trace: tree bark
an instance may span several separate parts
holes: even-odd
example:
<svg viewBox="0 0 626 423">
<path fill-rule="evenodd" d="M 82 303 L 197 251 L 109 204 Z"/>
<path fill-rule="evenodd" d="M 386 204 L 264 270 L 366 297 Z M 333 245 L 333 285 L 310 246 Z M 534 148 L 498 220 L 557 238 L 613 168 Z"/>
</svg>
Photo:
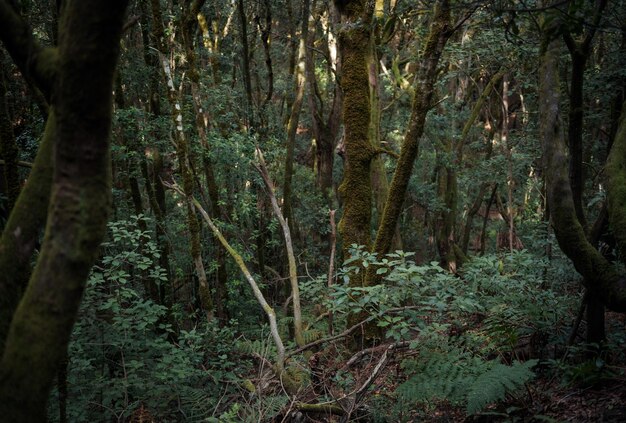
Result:
<svg viewBox="0 0 626 423">
<path fill-rule="evenodd" d="M 588 289 L 594 290 L 608 308 L 618 311 L 626 311 L 626 278 L 615 271 L 613 267 L 588 241 L 584 229 L 577 218 L 568 173 L 568 160 L 559 109 L 559 83 L 557 63 L 559 50 L 557 41 L 551 38 L 549 28 L 545 28 L 540 60 L 539 87 L 540 111 L 540 133 L 544 155 L 544 171 L 546 176 L 547 194 L 552 223 L 558 243 L 562 250 L 572 261 L 577 271 L 584 277 Z M 608 189 L 609 201 L 614 201 L 620 196 Z M 618 228 L 622 228 L 616 222 L 612 222 Z M 613 173 L 607 169 L 608 174 Z M 621 161 L 620 166 L 625 162 Z"/>
<path fill-rule="evenodd" d="M 295 82 L 295 97 L 291 106 L 291 110 L 287 126 L 286 154 L 285 161 L 285 171 L 283 185 L 283 199 L 282 212 L 287 220 L 291 230 L 294 228 L 293 222 L 292 203 L 292 182 L 295 144 L 297 129 L 301 112 L 306 82 L 305 61 L 308 32 L 309 10 L 310 0 L 303 0 L 302 4 L 301 25 L 301 38 L 299 44 L 297 65 L 294 70 Z"/>
<path fill-rule="evenodd" d="M 423 50 L 421 64 L 416 78 L 418 82 L 415 91 L 412 108 L 412 112 L 402 146 L 401 151 L 391 183 L 388 198 L 379 224 L 373 249 L 380 256 L 388 253 L 392 244 L 393 236 L 401 211 L 414 163 L 418 154 L 419 142 L 424 130 L 426 115 L 430 108 L 438 72 L 437 66 L 443 50 L 451 34 L 450 29 L 450 5 L 448 0 L 441 0 L 434 5 L 434 13 L 427 38 Z M 367 271 L 367 279 L 373 281 L 376 277 L 374 266 Z"/>
<path fill-rule="evenodd" d="M 54 101 L 56 127 L 53 134 L 55 165 L 47 227 L 41 253 L 27 289 L 13 317 L 0 367 L 0 414 L 6 422 L 45 421 L 47 398 L 60 361 L 64 356 L 89 272 L 98 255 L 98 247 L 105 234 L 110 204 L 110 165 L 109 142 L 112 101 L 112 82 L 118 55 L 122 24 L 127 0 L 109 1 L 84 0 L 67 4 L 64 9 L 59 31 L 59 57 L 56 75 Z M 1 28 L 7 27 L 7 22 L 0 17 Z"/>
<path fill-rule="evenodd" d="M 343 114 L 344 128 L 345 160 L 344 177 L 339 189 L 344 201 L 344 212 L 338 227 L 343 239 L 344 259 L 350 257 L 350 248 L 354 245 L 361 245 L 369 249 L 371 242 L 371 208 L 372 204 L 371 163 L 374 156 L 374 150 L 369 139 L 370 112 L 371 114 L 368 70 L 373 4 L 364 0 L 353 0 L 348 2 L 336 3 L 346 21 L 340 31 L 339 44 L 342 61 L 341 85 L 344 93 Z M 362 286 L 365 281 L 362 275 L 351 275 L 350 286 Z"/>
</svg>

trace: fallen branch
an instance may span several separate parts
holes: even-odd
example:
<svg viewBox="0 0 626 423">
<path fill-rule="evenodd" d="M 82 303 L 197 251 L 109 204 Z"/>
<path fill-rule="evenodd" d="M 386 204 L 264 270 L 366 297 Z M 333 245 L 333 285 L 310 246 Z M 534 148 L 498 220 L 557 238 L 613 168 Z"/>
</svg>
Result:
<svg viewBox="0 0 626 423">
<path fill-rule="evenodd" d="M 296 403 L 296 408 L 300 411 L 311 413 L 322 413 L 338 415 L 344 416 L 345 412 L 340 406 L 333 403 L 325 403 L 317 404 L 301 403 Z"/>
<path fill-rule="evenodd" d="M 387 346 L 379 346 L 368 348 L 360 351 L 355 354 L 347 361 L 343 367 L 344 369 L 352 366 L 353 365 L 364 356 L 368 354 L 372 354 L 378 350 L 382 349 L 381 347 L 385 348 L 386 351 L 395 350 L 402 348 L 408 347 L 412 341 L 401 341 L 394 343 Z"/>
</svg>

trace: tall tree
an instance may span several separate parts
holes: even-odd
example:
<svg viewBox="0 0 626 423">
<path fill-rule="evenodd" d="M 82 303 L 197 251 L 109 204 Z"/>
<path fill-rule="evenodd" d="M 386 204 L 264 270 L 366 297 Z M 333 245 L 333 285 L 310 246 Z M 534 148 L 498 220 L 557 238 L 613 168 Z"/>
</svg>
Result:
<svg viewBox="0 0 626 423">
<path fill-rule="evenodd" d="M 349 248 L 354 244 L 369 247 L 371 240 L 371 208 L 372 198 L 371 175 L 371 162 L 374 156 L 374 150 L 369 139 L 369 130 L 371 109 L 368 76 L 368 65 L 370 49 L 371 26 L 374 9 L 373 3 L 365 0 L 353 0 L 345 2 L 335 2 L 344 20 L 339 35 L 339 47 L 342 63 L 341 86 L 344 94 L 343 111 L 345 155 L 344 177 L 339 189 L 344 202 L 344 212 L 338 227 L 343 239 L 344 258 L 349 257 Z M 361 276 L 351 278 L 350 284 L 356 286 L 363 285 L 364 281 Z"/>
<path fill-rule="evenodd" d="M 46 136 L 54 143 L 54 169 L 47 225 L 41 253 L 20 304 L 13 317 L 0 364 L 0 412 L 4 420 L 10 422 L 45 421 L 47 399 L 60 360 L 64 357 L 89 271 L 97 257 L 99 244 L 104 237 L 110 204 L 110 165 L 109 142 L 112 102 L 112 82 L 118 55 L 122 24 L 127 1 L 86 0 L 69 2 L 64 5 L 59 26 L 58 49 L 48 50 L 49 54 L 34 57 L 36 66 L 46 71 L 37 75 L 54 93 L 51 103 L 52 111 L 46 129 Z M 3 0 L 0 4 L 0 20 L 2 28 L 24 27 L 10 4 Z M 1 31 L 0 36 L 7 46 L 22 42 L 34 45 L 35 41 L 30 32 Z M 19 63 L 21 59 L 19 53 L 13 57 Z"/>
<path fill-rule="evenodd" d="M 416 76 L 417 84 L 412 105 L 411 115 L 402 145 L 401 150 L 389 189 L 389 194 L 379 224 L 373 251 L 381 255 L 388 253 L 391 247 L 396 226 L 401 212 L 414 163 L 418 155 L 420 139 L 423 133 L 427 114 L 430 108 L 435 89 L 435 84 L 438 74 L 438 65 L 440 57 L 453 29 L 450 20 L 450 5 L 448 0 L 441 0 L 436 2 L 430 28 L 422 50 L 418 72 Z M 375 271 L 373 267 L 367 271 L 367 279 L 372 282 L 376 277 Z"/>
<path fill-rule="evenodd" d="M 560 113 L 560 86 L 557 63 L 560 49 L 558 39 L 558 22 L 554 19 L 543 19 L 542 42 L 540 57 L 539 93 L 540 134 L 544 157 L 544 169 L 546 180 L 546 190 L 551 222 L 559 245 L 563 251 L 572 261 L 576 269 L 583 277 L 588 289 L 600 298 L 607 307 L 616 311 L 626 311 L 626 278 L 615 271 L 614 267 L 600 254 L 588 240 L 584 229 L 577 217 L 568 171 L 568 157 L 566 151 L 566 145 Z M 613 210 L 618 215 L 622 213 L 621 205 L 624 195 L 621 188 L 622 182 L 615 183 L 623 176 L 623 163 L 619 148 L 612 154 L 620 165 L 607 168 L 608 183 L 609 213 Z M 614 232 L 619 235 L 626 229 L 621 220 L 614 216 L 611 225 Z"/>
</svg>

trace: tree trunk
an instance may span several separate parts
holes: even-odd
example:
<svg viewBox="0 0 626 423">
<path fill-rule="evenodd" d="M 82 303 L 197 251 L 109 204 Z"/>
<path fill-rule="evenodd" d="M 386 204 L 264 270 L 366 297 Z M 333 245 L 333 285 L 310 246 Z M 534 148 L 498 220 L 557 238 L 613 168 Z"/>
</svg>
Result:
<svg viewBox="0 0 626 423">
<path fill-rule="evenodd" d="M 343 239 L 344 260 L 350 256 L 349 250 L 354 245 L 361 245 L 369 249 L 371 241 L 371 208 L 372 204 L 371 163 L 374 156 L 374 150 L 369 139 L 370 112 L 371 112 L 368 76 L 368 67 L 373 6 L 364 0 L 351 0 L 339 9 L 346 20 L 339 35 L 339 44 L 342 61 L 341 85 L 344 93 L 343 116 L 344 126 L 345 162 L 344 177 L 339 189 L 344 202 L 344 212 L 338 227 Z M 353 275 L 350 279 L 350 286 L 362 286 L 365 282 L 362 275 Z"/>
<path fill-rule="evenodd" d="M 309 0 L 304 0 L 302 4 L 301 27 L 301 38 L 299 44 L 297 64 L 294 71 L 295 75 L 295 97 L 291 107 L 291 110 L 287 126 L 287 132 L 285 166 L 285 171 L 283 185 L 283 199 L 282 212 L 288 223 L 291 230 L 294 230 L 292 207 L 292 181 L 296 135 L 304 96 L 306 78 L 305 63 L 306 48 L 308 40 Z"/>
<path fill-rule="evenodd" d="M 568 173 L 568 161 L 559 110 L 559 84 L 557 63 L 559 51 L 557 42 L 549 37 L 550 28 L 544 30 L 544 38 L 541 55 L 539 94 L 540 104 L 540 132 L 545 160 L 544 167 L 546 179 L 548 203 L 556 238 L 562 250 L 572 261 L 576 269 L 585 278 L 588 290 L 594 290 L 606 306 L 616 311 L 626 311 L 626 278 L 616 273 L 613 267 L 588 241 L 584 229 L 577 218 Z M 611 189 L 610 182 L 607 186 L 609 203 L 623 197 Z M 614 229 L 619 231 L 626 227 L 612 219 L 611 224 Z M 610 178 L 615 174 L 612 169 L 607 168 L 607 174 Z M 620 155 L 619 166 L 624 165 L 623 156 Z M 625 186 L 620 181 L 619 186 Z"/>
<path fill-rule="evenodd" d="M 6 87 L 5 74 L 2 64 L 3 55 L 0 51 L 0 157 L 4 160 L 3 169 L 3 185 L 6 189 L 7 203 L 6 211 L 9 212 L 13 209 L 20 191 L 20 185 L 18 169 L 18 147 L 15 138 L 9 112 Z"/>
<path fill-rule="evenodd" d="M 54 129 L 49 120 L 47 130 L 55 129 L 51 136 L 54 141 L 54 172 L 48 222 L 41 253 L 27 289 L 13 318 L 0 365 L 0 413 L 5 421 L 16 422 L 45 421 L 47 400 L 60 360 L 64 357 L 89 272 L 98 255 L 98 248 L 105 234 L 110 204 L 110 165 L 109 142 L 111 118 L 113 75 L 118 56 L 122 23 L 127 1 L 111 1 L 83 0 L 65 5 L 59 31 L 58 63 L 55 67 Z M 2 19 L 2 29 L 10 24 Z"/>
<path fill-rule="evenodd" d="M 434 5 L 434 13 L 430 27 L 429 33 L 424 46 L 421 62 L 417 77 L 418 82 L 413 101 L 412 112 L 402 146 L 401 151 L 391 183 L 387 200 L 378 228 L 373 250 L 380 256 L 388 253 L 392 244 L 393 237 L 401 211 L 414 163 L 418 154 L 419 142 L 424 130 L 426 115 L 431 106 L 431 102 L 438 73 L 437 66 L 443 50 L 450 35 L 450 6 L 448 0 L 441 0 Z M 376 277 L 374 266 L 367 271 L 367 279 L 372 282 Z"/>
</svg>

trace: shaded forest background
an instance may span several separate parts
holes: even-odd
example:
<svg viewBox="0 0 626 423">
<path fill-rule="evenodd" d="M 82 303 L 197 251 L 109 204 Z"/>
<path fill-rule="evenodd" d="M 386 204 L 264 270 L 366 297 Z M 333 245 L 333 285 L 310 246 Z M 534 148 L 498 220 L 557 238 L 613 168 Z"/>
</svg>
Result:
<svg viewBox="0 0 626 423">
<path fill-rule="evenodd" d="M 0 0 L 0 228 L 0 414 L 10 421 L 191 421 L 228 422 L 251 421 L 623 421 L 625 400 L 626 218 L 626 6 L 621 0 L 580 1 L 230 0 L 86 0 L 26 1 Z"/>
</svg>

